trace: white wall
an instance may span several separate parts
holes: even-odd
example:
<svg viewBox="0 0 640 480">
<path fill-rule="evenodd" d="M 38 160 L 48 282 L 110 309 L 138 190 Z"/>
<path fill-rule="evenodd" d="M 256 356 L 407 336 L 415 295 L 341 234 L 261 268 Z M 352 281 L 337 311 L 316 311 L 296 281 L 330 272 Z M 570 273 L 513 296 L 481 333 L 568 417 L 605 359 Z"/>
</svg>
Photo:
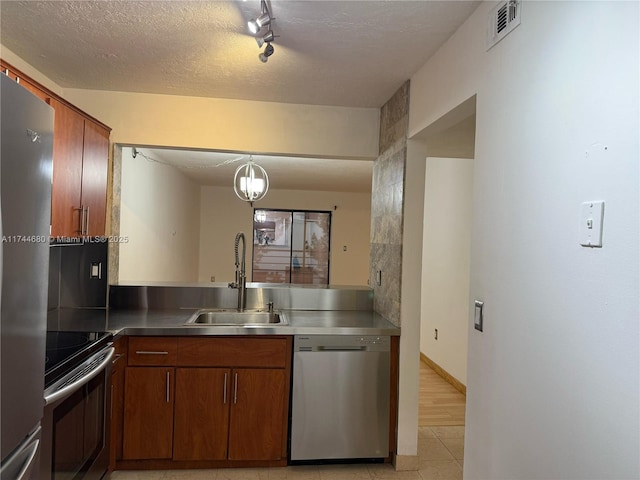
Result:
<svg viewBox="0 0 640 480">
<path fill-rule="evenodd" d="M 321 210 L 332 211 L 330 273 L 330 284 L 335 285 L 367 285 L 369 271 L 370 211 L 371 199 L 369 193 L 356 193 L 280 190 L 270 189 L 266 197 L 253 205 L 257 208 Z M 233 245 L 236 233 L 243 231 L 247 240 L 247 276 L 251 280 L 250 269 L 253 210 L 249 204 L 238 199 L 231 187 L 202 187 L 200 218 L 201 226 L 199 281 L 209 282 L 211 276 L 215 276 L 216 281 L 233 281 L 234 277 Z M 347 252 L 342 250 L 346 244 Z"/>
<path fill-rule="evenodd" d="M 485 52 L 486 16 L 495 3 L 484 3 L 411 80 L 410 136 L 414 136 L 468 98 L 477 93 L 471 297 L 485 300 L 485 332 L 476 332 L 470 325 L 464 475 L 466 479 L 628 479 L 640 477 L 639 456 L 639 244 L 639 3 L 608 1 L 604 2 L 522 2 L 522 24 L 490 51 Z M 590 200 L 605 200 L 604 248 L 592 249 L 579 246 L 578 227 L 580 203 Z M 399 445 L 416 434 L 401 424 Z M 413 390 L 399 393 L 401 406 L 414 400 Z M 403 321 L 403 335 L 418 335 L 418 329 Z M 404 222 L 420 221 L 421 217 L 411 214 Z M 408 360 L 401 358 L 401 373 Z"/>
<path fill-rule="evenodd" d="M 466 386 L 466 371 L 469 306 L 470 250 L 473 191 L 473 160 L 457 158 L 426 158 L 422 270 L 422 294 L 420 351 Z M 434 334 L 434 329 L 438 329 L 438 340 Z"/>
<path fill-rule="evenodd" d="M 71 89 L 65 89 L 65 98 L 112 128 L 111 139 L 113 143 L 194 148 L 309 156 L 371 159 L 377 156 L 379 121 L 379 110 L 374 108 L 353 108 L 236 100 L 168 95 Z M 276 128 L 265 128 L 264 121 L 267 117 Z"/>
<path fill-rule="evenodd" d="M 139 155 L 133 159 L 131 147 L 122 148 L 121 218 L 120 235 L 128 238 L 128 242 L 120 243 L 119 283 L 141 281 L 165 281 L 196 282 L 198 277 L 198 252 L 200 237 L 199 225 L 200 215 L 200 187 L 191 181 L 175 168 L 162 164 L 149 161 Z"/>
</svg>

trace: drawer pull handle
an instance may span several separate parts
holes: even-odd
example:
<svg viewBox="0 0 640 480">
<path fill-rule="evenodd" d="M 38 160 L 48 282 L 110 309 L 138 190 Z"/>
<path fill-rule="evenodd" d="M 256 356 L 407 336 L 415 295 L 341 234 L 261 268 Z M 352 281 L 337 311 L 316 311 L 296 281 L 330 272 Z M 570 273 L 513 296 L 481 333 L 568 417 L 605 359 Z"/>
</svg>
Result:
<svg viewBox="0 0 640 480">
<path fill-rule="evenodd" d="M 170 353 L 166 351 L 136 351 L 136 354 L 141 355 L 167 355 Z"/>
<path fill-rule="evenodd" d="M 238 373 L 235 373 L 234 376 L 234 404 L 237 404 L 237 400 L 238 382 Z"/>
<path fill-rule="evenodd" d="M 121 358 L 125 356 L 125 354 L 117 354 L 115 355 L 114 356 L 114 360 L 112 361 L 112 365 L 115 365 Z"/>
<path fill-rule="evenodd" d="M 170 403 L 170 373 L 171 372 L 167 371 L 166 376 L 166 402 L 167 404 Z"/>
<path fill-rule="evenodd" d="M 227 383 L 228 375 L 226 372 L 224 375 L 223 394 L 223 404 L 226 404 L 227 402 Z"/>
</svg>

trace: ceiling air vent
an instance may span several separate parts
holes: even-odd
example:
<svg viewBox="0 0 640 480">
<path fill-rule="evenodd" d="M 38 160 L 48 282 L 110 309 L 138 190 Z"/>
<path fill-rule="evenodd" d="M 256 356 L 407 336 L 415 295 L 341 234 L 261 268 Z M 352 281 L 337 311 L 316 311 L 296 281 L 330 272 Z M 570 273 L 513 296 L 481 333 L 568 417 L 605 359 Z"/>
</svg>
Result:
<svg viewBox="0 0 640 480">
<path fill-rule="evenodd" d="M 503 0 L 496 5 L 489 14 L 488 23 L 487 51 L 501 40 L 516 27 L 520 24 L 520 17 L 522 0 Z"/>
</svg>

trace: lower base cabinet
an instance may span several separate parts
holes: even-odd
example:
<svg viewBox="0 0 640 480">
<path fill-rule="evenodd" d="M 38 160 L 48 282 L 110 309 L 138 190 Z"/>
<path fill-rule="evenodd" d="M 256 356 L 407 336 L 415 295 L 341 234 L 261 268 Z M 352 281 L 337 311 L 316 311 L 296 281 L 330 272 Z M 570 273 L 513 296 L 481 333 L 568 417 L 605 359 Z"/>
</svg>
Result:
<svg viewBox="0 0 640 480">
<path fill-rule="evenodd" d="M 234 396 L 231 411 L 229 434 L 229 460 L 276 460 L 281 458 L 281 446 L 284 434 L 282 430 L 285 392 L 285 374 L 283 370 L 260 369 L 239 369 L 233 371 Z"/>
<path fill-rule="evenodd" d="M 125 374 L 124 429 L 123 442 L 123 459 L 172 459 L 173 436 L 174 384 L 175 373 L 173 368 L 157 367 L 127 367 Z"/>
<path fill-rule="evenodd" d="M 231 376 L 231 369 L 203 368 L 178 368 L 176 372 L 176 395 L 174 420 L 175 424 L 173 460 L 223 460 L 227 458 L 227 443 L 229 424 L 229 384 Z"/>
<path fill-rule="evenodd" d="M 160 337 L 136 337 L 134 342 L 130 342 L 129 363 L 125 371 L 122 461 L 116 468 L 135 462 L 136 469 L 146 461 L 152 468 L 170 468 L 172 461 L 176 466 L 208 461 L 213 465 L 238 465 L 244 462 L 271 462 L 286 461 L 286 442 L 291 350 L 291 338 L 278 337 L 265 341 L 263 337 L 252 342 L 251 338 L 223 339 L 214 338 L 171 342 Z M 225 351 L 233 353 L 228 357 L 220 353 Z M 268 361 L 264 359 L 265 352 L 270 352 Z M 154 360 L 164 366 L 153 366 Z M 260 362 L 255 358 L 260 351 Z M 179 345 L 185 345 L 183 354 Z"/>
</svg>

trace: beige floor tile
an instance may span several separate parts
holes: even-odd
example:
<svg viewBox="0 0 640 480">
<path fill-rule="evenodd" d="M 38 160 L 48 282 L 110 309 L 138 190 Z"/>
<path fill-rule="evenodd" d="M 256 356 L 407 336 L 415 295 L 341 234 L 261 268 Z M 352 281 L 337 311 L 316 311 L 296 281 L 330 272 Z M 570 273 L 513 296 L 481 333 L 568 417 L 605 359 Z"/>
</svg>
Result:
<svg viewBox="0 0 640 480">
<path fill-rule="evenodd" d="M 367 465 L 361 464 L 355 464 L 353 465 L 325 465 L 317 467 L 320 473 L 321 480 L 370 480 L 371 478 Z"/>
<path fill-rule="evenodd" d="M 441 426 L 439 427 L 431 427 L 435 435 L 439 438 L 464 438 L 465 430 L 465 426 Z"/>
<path fill-rule="evenodd" d="M 419 427 L 418 430 L 418 434 L 419 442 L 421 438 L 430 439 L 436 439 L 437 437 L 433 429 L 434 427 Z"/>
<path fill-rule="evenodd" d="M 444 438 L 440 440 L 451 453 L 456 460 L 463 460 L 464 456 L 464 438 Z"/>
<path fill-rule="evenodd" d="M 269 469 L 265 468 L 227 468 L 225 469 L 219 469 L 216 480 L 268 480 L 269 476 Z"/>
<path fill-rule="evenodd" d="M 376 480 L 420 480 L 421 478 L 417 471 L 396 471 L 392 465 L 388 464 L 369 465 L 369 471 L 371 479 Z"/>
<path fill-rule="evenodd" d="M 192 469 L 190 470 L 167 470 L 162 480 L 218 480 L 218 470 L 212 469 Z"/>
<path fill-rule="evenodd" d="M 290 467 L 278 468 L 273 468 L 269 469 L 269 480 L 321 480 L 320 473 L 317 466 L 288 466 Z"/>
<path fill-rule="evenodd" d="M 423 462 L 437 460 L 454 460 L 453 456 L 441 441 L 437 439 L 424 439 L 418 447 L 418 452 L 420 463 L 420 469 L 422 467 Z"/>
<path fill-rule="evenodd" d="M 140 471 L 118 471 L 112 472 L 109 478 L 111 480 L 164 480 L 165 478 L 166 471 L 138 470 Z"/>
<path fill-rule="evenodd" d="M 439 461 L 428 461 L 424 463 L 419 471 L 420 476 L 424 480 L 462 480 L 463 476 L 462 469 L 458 463 L 454 460 L 444 461 L 437 460 Z"/>
</svg>

